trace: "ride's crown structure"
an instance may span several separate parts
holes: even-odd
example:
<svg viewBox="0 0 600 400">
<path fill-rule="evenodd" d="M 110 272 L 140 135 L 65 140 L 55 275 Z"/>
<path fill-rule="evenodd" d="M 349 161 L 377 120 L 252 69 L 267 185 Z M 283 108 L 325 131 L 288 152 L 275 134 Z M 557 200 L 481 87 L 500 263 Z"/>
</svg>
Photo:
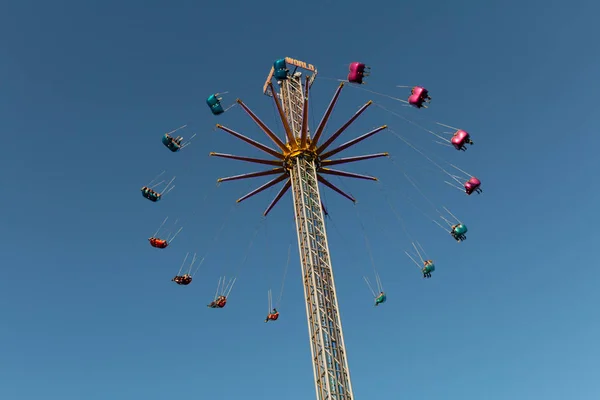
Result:
<svg viewBox="0 0 600 400">
<path fill-rule="evenodd" d="M 350 400 L 354 398 L 347 358 L 324 220 L 324 209 L 319 190 L 319 182 L 355 203 L 355 199 L 322 176 L 329 175 L 377 181 L 375 177 L 335 170 L 331 166 L 387 156 L 386 152 L 331 160 L 330 157 L 343 151 L 387 128 L 385 125 L 377 128 L 330 150 L 332 144 L 373 102 L 368 102 L 326 140 L 320 143 L 325 128 L 345 82 L 340 83 L 312 137 L 308 124 L 309 110 L 309 91 L 317 75 L 317 70 L 313 65 L 287 57 L 276 61 L 269 74 L 263 89 L 265 95 L 272 97 L 287 137 L 285 143 L 239 99 L 235 100 L 276 146 L 276 150 L 217 123 L 218 128 L 232 135 L 270 155 L 274 159 L 261 159 L 213 152 L 209 155 L 258 164 L 274 166 L 269 170 L 249 173 L 219 179 L 220 182 L 274 175 L 279 175 L 236 201 L 240 202 L 283 181 L 283 185 L 264 213 L 265 218 L 291 186 L 292 190 L 300 259 L 303 282 L 317 400 Z M 275 76 L 279 90 L 278 94 L 272 81 Z M 290 73 L 286 65 L 291 65 L 296 68 Z M 307 71 L 306 75 L 297 69 Z"/>
</svg>

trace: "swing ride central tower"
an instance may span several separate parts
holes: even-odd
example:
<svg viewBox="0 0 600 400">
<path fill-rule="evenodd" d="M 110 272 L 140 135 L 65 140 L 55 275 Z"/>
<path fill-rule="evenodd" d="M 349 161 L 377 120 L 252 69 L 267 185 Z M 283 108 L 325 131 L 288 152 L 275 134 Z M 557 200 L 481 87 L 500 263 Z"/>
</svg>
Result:
<svg viewBox="0 0 600 400">
<path fill-rule="evenodd" d="M 292 158 L 290 172 L 302 275 L 316 391 L 318 400 L 350 400 L 354 398 L 347 359 L 337 298 L 326 233 L 322 204 L 318 185 L 317 168 L 318 158 L 309 152 L 302 152 Z M 280 98 L 284 106 L 286 116 L 290 122 L 296 139 L 301 141 L 303 95 L 301 77 L 295 74 L 281 83 Z"/>
<path fill-rule="evenodd" d="M 242 201 L 280 182 L 286 182 L 264 213 L 265 217 L 291 186 L 293 199 L 312 359 L 317 400 L 354 400 L 335 286 L 324 220 L 325 211 L 320 197 L 319 182 L 354 202 L 354 198 L 340 189 L 324 178 L 322 174 L 371 180 L 377 178 L 331 169 L 329 166 L 385 156 L 387 152 L 332 160 L 328 158 L 342 151 L 386 128 L 385 124 L 332 150 L 327 149 L 340 134 L 372 104 L 371 100 L 362 107 L 323 144 L 318 143 L 344 84 L 340 84 L 312 138 L 308 126 L 308 111 L 309 91 L 318 73 L 314 66 L 288 57 L 277 61 L 269 74 L 263 90 L 266 95 L 272 97 L 286 133 L 286 142 L 281 141 L 240 99 L 236 101 L 275 144 L 280 151 L 275 150 L 221 125 L 216 126 L 274 157 L 274 161 L 217 153 L 210 153 L 215 156 L 260 164 L 273 165 L 274 169 L 218 179 L 220 182 L 269 175 L 279 175 L 237 201 Z M 285 59 L 284 67 L 291 64 L 296 67 L 293 72 L 274 69 Z M 278 94 L 272 82 L 275 76 L 279 90 Z M 306 70 L 306 74 L 301 73 L 298 69 Z"/>
</svg>

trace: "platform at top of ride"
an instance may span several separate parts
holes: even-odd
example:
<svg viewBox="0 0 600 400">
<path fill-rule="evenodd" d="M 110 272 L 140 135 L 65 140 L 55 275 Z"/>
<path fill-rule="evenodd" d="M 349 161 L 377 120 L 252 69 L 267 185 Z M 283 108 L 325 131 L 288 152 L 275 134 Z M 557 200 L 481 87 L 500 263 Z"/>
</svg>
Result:
<svg viewBox="0 0 600 400">
<path fill-rule="evenodd" d="M 263 87 L 263 93 L 268 96 L 273 96 L 269 85 L 273 78 L 277 76 L 276 66 L 285 69 L 288 65 L 295 66 L 294 71 L 290 74 L 293 75 L 298 68 L 302 69 L 310 73 L 312 73 L 306 77 L 309 79 L 309 86 L 313 84 L 318 72 L 315 66 L 306 62 L 294 59 L 290 57 L 286 57 L 282 59 L 276 60 L 269 73 L 265 83 Z"/>
</svg>

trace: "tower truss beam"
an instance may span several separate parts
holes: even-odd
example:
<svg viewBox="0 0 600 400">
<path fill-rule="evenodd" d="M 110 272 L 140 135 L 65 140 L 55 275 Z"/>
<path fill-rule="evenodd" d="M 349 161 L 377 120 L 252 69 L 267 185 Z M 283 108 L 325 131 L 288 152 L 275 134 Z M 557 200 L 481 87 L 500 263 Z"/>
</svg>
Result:
<svg viewBox="0 0 600 400">
<path fill-rule="evenodd" d="M 301 131 L 300 135 L 301 139 L 300 148 L 305 149 L 308 137 L 308 126 L 309 108 L 308 104 L 309 100 L 309 82 L 308 78 L 305 82 L 304 100 L 303 109 Z"/>
<path fill-rule="evenodd" d="M 318 400 L 352 400 L 353 395 L 334 280 L 329 254 L 329 249 L 326 237 L 324 219 L 318 185 L 318 178 L 314 161 L 303 157 L 295 158 L 291 175 L 297 231 L 307 315 L 316 390 Z"/>
</svg>

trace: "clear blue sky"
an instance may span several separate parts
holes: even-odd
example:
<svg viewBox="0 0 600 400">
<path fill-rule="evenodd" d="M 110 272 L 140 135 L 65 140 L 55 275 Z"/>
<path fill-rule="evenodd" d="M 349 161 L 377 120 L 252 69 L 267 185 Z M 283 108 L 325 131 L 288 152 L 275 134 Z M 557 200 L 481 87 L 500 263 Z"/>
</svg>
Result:
<svg viewBox="0 0 600 400">
<path fill-rule="evenodd" d="M 0 123 L 4 142 L 0 162 L 4 174 L 0 234 L 0 398 L 8 400 L 235 399 L 309 399 L 315 396 L 290 194 L 263 223 L 260 215 L 278 189 L 248 200 L 231 211 L 234 201 L 262 181 L 226 183 L 215 189 L 216 178 L 261 169 L 252 165 L 208 157 L 209 150 L 254 156 L 260 153 L 213 127 L 218 122 L 267 143 L 265 137 L 239 107 L 213 118 L 204 101 L 210 93 L 228 91 L 226 105 L 240 97 L 281 135 L 270 100 L 260 92 L 273 60 L 287 55 L 316 65 L 320 72 L 313 92 L 313 129 L 351 61 L 362 61 L 373 67 L 367 88 L 406 99 L 407 91 L 395 85 L 425 85 L 434 99 L 429 110 L 414 110 L 395 101 L 348 87 L 344 89 L 328 134 L 370 99 L 432 130 L 438 121 L 469 130 L 476 144 L 463 153 L 438 145 L 432 135 L 379 108 L 371 107 L 338 144 L 384 123 L 436 159 L 453 163 L 483 179 L 484 195 L 469 197 L 444 184 L 444 174 L 388 132 L 380 134 L 346 155 L 388 151 L 395 158 L 366 161 L 345 169 L 379 176 L 381 184 L 347 180 L 341 186 L 359 198 L 356 206 L 325 188 L 322 192 L 337 230 L 329 223 L 329 240 L 356 399 L 571 400 L 600 398 L 597 380 L 599 277 L 593 250 L 598 245 L 597 122 L 599 6 L 591 1 L 338 2 L 156 1 L 32 1 L 0 2 Z M 431 213 L 433 209 L 402 175 L 404 169 L 438 207 L 446 205 L 469 226 L 468 241 L 458 244 L 412 205 Z M 403 252 L 411 243 L 384 199 L 385 192 L 437 266 L 432 279 L 425 280 Z M 373 274 L 359 221 L 373 247 L 375 264 L 388 294 L 388 303 L 376 309 L 362 277 Z M 166 216 L 183 221 L 183 231 L 168 250 L 152 249 L 146 241 Z M 156 205 L 142 198 L 139 188 L 163 170 L 177 177 L 175 189 Z M 170 281 L 188 251 L 207 256 L 192 285 L 182 288 Z M 290 242 L 293 249 L 278 322 L 264 324 L 268 287 L 279 293 Z M 240 272 L 226 309 L 207 309 L 220 276 Z M 199 133 L 191 147 L 171 154 L 160 142 L 161 134 L 187 123 L 186 137 Z M 259 229 L 245 264 L 241 264 L 255 230 Z M 227 216 L 223 231 L 213 240 Z"/>
</svg>

